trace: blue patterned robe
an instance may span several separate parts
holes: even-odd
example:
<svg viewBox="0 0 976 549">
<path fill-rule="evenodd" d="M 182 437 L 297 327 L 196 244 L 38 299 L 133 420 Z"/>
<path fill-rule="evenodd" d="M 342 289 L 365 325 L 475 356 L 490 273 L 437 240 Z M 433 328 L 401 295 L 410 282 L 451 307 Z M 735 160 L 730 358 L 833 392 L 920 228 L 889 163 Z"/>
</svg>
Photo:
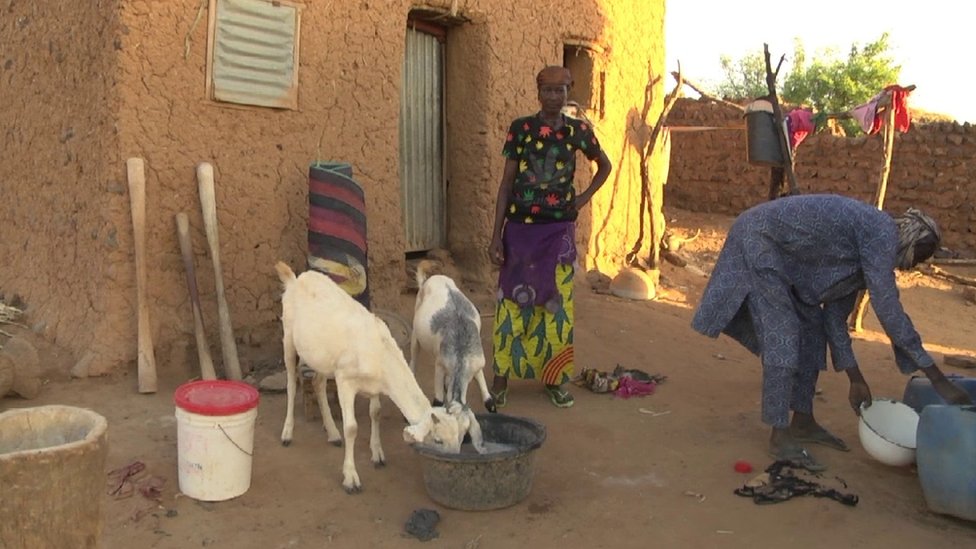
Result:
<svg viewBox="0 0 976 549">
<path fill-rule="evenodd" d="M 724 332 L 761 357 L 764 368 L 784 368 L 790 370 L 825 369 L 826 360 L 823 342 L 828 343 L 834 368 L 842 370 L 857 366 L 846 322 L 854 306 L 858 290 L 867 288 L 873 309 L 892 345 L 898 368 L 905 374 L 934 364 L 900 302 L 894 272 L 898 242 L 896 225 L 889 215 L 861 201 L 835 195 L 803 195 L 778 199 L 750 208 L 734 221 L 692 323 L 694 330 L 713 338 Z"/>
</svg>

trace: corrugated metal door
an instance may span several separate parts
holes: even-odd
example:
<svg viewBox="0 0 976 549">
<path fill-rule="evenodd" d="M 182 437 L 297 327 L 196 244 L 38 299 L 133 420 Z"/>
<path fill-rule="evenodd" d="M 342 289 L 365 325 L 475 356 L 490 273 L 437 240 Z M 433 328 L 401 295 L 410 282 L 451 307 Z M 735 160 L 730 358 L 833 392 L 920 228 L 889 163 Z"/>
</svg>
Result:
<svg viewBox="0 0 976 549">
<path fill-rule="evenodd" d="M 403 220 L 407 252 L 422 251 L 442 247 L 446 239 L 444 159 L 443 75 L 444 67 L 442 38 L 413 28 L 407 28 L 401 99 L 399 138 L 401 195 Z"/>
</svg>

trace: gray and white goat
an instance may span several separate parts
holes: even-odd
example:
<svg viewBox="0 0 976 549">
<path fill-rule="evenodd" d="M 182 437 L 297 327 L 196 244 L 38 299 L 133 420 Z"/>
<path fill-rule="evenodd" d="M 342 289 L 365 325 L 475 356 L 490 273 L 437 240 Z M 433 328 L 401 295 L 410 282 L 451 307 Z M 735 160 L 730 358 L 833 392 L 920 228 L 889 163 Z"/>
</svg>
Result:
<svg viewBox="0 0 976 549">
<path fill-rule="evenodd" d="M 484 373 L 486 361 L 481 339 L 481 320 L 479 311 L 457 286 L 453 279 L 441 274 L 430 275 L 437 263 L 424 259 L 417 265 L 416 278 L 418 289 L 411 338 L 410 369 L 415 372 L 418 353 L 422 349 L 434 356 L 434 405 L 456 402 L 466 405 L 466 392 L 472 379 L 476 379 L 486 408 L 490 412 L 496 412 L 495 403 L 488 389 Z"/>
</svg>

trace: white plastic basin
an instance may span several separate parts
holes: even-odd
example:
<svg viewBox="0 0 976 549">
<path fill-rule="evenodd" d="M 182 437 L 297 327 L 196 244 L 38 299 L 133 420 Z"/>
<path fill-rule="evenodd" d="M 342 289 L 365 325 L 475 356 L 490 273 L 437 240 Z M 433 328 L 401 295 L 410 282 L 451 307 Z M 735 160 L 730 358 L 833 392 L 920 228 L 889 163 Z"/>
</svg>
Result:
<svg viewBox="0 0 976 549">
<path fill-rule="evenodd" d="M 912 408 L 902 402 L 886 399 L 875 399 L 870 407 L 862 406 L 858 429 L 860 442 L 866 452 L 881 463 L 892 466 L 906 466 L 914 463 L 916 451 L 916 432 L 920 415 Z"/>
</svg>

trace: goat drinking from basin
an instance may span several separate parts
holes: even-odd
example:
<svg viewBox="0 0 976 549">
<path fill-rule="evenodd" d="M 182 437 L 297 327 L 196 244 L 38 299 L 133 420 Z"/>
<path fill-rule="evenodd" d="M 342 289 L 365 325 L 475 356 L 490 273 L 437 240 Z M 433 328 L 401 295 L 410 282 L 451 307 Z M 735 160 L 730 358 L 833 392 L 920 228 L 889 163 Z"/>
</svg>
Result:
<svg viewBox="0 0 976 549">
<path fill-rule="evenodd" d="M 418 288 L 410 347 L 410 369 L 416 373 L 416 360 L 420 349 L 425 350 L 434 355 L 434 404 L 457 402 L 465 405 L 467 389 L 472 379 L 476 379 L 486 408 L 490 412 L 496 412 L 494 400 L 489 392 L 483 371 L 486 361 L 481 339 L 481 321 L 479 311 L 457 286 L 452 278 L 439 274 L 430 275 L 435 266 L 434 261 L 424 260 L 417 265 L 416 278 Z"/>
<path fill-rule="evenodd" d="M 283 351 L 287 377 L 287 409 L 281 439 L 284 446 L 291 443 L 293 432 L 298 357 L 322 379 L 317 385 L 317 396 L 330 442 L 338 442 L 344 437 L 343 486 L 348 493 L 360 492 L 361 484 L 353 459 L 357 424 L 354 413 L 354 401 L 357 393 L 370 396 L 371 434 L 370 438 L 371 460 L 377 466 L 383 465 L 385 460 L 379 437 L 380 394 L 388 395 L 410 424 L 402 431 L 406 442 L 424 444 L 448 453 L 458 453 L 465 434 L 469 433 L 476 449 L 483 451 L 482 437 L 479 424 L 470 409 L 462 406 L 432 407 L 421 389 L 386 324 L 354 299 L 327 276 L 315 271 L 306 271 L 297 277 L 287 264 L 279 261 L 275 267 L 284 288 L 282 303 Z M 343 425 L 343 434 L 341 438 L 333 420 L 324 388 L 326 378 L 335 378 Z"/>
</svg>

